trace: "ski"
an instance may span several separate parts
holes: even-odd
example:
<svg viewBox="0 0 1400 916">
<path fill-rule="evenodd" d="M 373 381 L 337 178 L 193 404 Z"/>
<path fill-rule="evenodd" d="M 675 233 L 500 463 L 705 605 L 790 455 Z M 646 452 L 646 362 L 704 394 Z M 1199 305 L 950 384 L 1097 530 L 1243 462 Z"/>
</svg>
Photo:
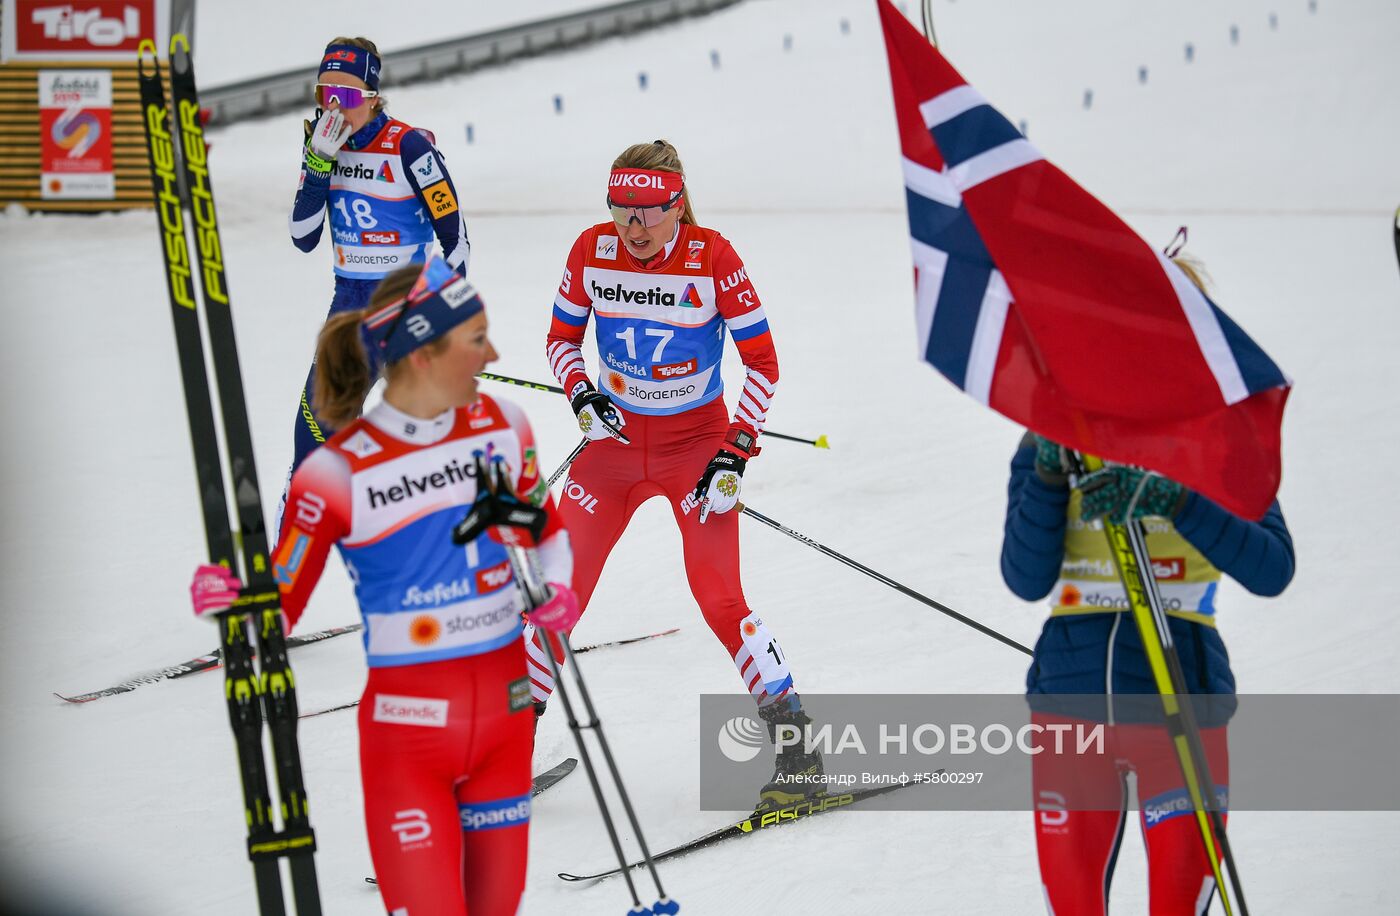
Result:
<svg viewBox="0 0 1400 916">
<path fill-rule="evenodd" d="M 142 41 L 137 53 L 141 106 L 155 204 L 159 215 L 162 251 L 210 561 L 239 572 L 245 586 L 230 610 L 219 615 L 228 712 L 238 759 L 245 809 L 248 855 L 253 867 L 259 910 L 264 916 L 286 916 L 279 859 L 288 858 L 297 916 L 320 916 L 321 908 L 314 864 L 315 838 L 310 825 L 296 736 L 295 682 L 288 662 L 278 589 L 272 571 L 226 281 L 222 247 L 209 174 L 189 39 L 176 33 L 170 43 L 170 100 L 168 104 L 157 49 L 151 40 Z M 213 399 L 201 339 L 199 299 L 203 304 L 226 447 L 221 455 L 214 422 Z M 274 806 L 269 789 L 263 739 L 265 718 L 281 802 Z M 193 223 L 197 261 L 192 260 L 184 222 L 186 207 Z M 234 530 L 223 473 L 226 458 L 237 526 Z M 255 669 L 248 627 L 253 624 L 260 659 Z M 201 294 L 197 301 L 192 277 L 197 263 Z M 280 809 L 283 823 L 279 830 L 273 812 Z M 183 171 L 183 189 L 176 177 L 177 166 Z"/>
<path fill-rule="evenodd" d="M 910 782 L 881 786 L 839 794 L 820 795 L 789 806 L 760 813 L 756 812 L 745 819 L 718 829 L 685 843 L 652 855 L 652 860 L 656 862 L 685 854 L 733 839 L 754 834 L 762 830 L 846 808 L 871 798 L 921 783 Z M 622 873 L 623 869 L 615 868 L 603 872 L 585 875 L 559 872 L 558 877 L 569 882 L 593 881 Z M 639 860 L 628 864 L 627 871 L 645 866 L 645 861 Z"/>
<path fill-rule="evenodd" d="M 641 636 L 608 641 L 584 646 L 573 649 L 575 655 L 595 650 L 622 646 L 672 635 L 678 632 L 680 628 L 671 628 L 666 630 Z"/>
<path fill-rule="evenodd" d="M 531 789 L 532 798 L 537 797 L 560 781 L 574 770 L 578 763 L 576 758 L 570 757 L 533 778 Z M 365 877 L 366 884 L 377 885 L 377 879 L 373 877 Z"/>
<path fill-rule="evenodd" d="M 203 671 L 215 669 L 222 666 L 222 650 L 217 648 L 207 654 L 198 656 L 180 664 L 167 667 L 133 677 L 119 684 L 101 690 L 70 696 L 54 692 L 56 697 L 70 703 L 81 704 L 131 691 L 143 686 L 182 677 Z M 357 632 L 362 629 L 362 624 L 356 624 L 334 627 L 298 636 L 287 637 L 286 644 L 288 649 L 319 642 L 349 633 Z"/>
<path fill-rule="evenodd" d="M 576 758 L 570 757 L 536 776 L 532 781 L 531 794 L 535 798 L 556 784 L 574 770 L 578 762 Z"/>
<path fill-rule="evenodd" d="M 678 627 L 659 632 L 625 639 L 613 640 L 581 647 L 574 649 L 574 655 L 594 650 L 627 645 L 671 635 L 679 631 Z M 323 709 L 300 714 L 300 718 L 304 719 L 353 708 L 359 705 L 359 700 L 349 702 Z"/>
</svg>

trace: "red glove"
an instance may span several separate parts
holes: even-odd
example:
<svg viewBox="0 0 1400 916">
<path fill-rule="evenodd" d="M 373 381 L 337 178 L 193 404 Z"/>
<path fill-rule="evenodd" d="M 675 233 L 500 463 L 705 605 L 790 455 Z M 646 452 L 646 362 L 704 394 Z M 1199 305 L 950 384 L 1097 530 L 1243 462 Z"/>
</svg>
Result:
<svg viewBox="0 0 1400 916">
<path fill-rule="evenodd" d="M 581 615 L 581 610 L 576 593 L 568 586 L 558 583 L 549 583 L 551 597 L 545 603 L 526 613 L 526 618 L 536 626 L 552 632 L 568 631 L 574 627 Z"/>
<path fill-rule="evenodd" d="M 190 588 L 193 610 L 197 619 L 214 621 L 216 614 L 228 609 L 239 594 L 242 584 L 227 568 L 221 566 L 205 564 L 196 569 Z"/>
</svg>

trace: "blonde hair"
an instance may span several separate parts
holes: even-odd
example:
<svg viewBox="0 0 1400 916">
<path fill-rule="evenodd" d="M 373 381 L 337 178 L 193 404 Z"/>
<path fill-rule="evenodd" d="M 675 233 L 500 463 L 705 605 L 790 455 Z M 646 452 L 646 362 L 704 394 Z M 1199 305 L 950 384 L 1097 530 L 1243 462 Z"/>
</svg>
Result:
<svg viewBox="0 0 1400 916">
<path fill-rule="evenodd" d="M 1179 252 L 1170 259 L 1185 273 L 1188 279 L 1203 293 L 1207 292 L 1211 279 L 1202 262 L 1197 258 L 1183 252 Z"/>
<path fill-rule="evenodd" d="M 316 417 L 332 428 L 343 427 L 360 416 L 365 398 L 375 381 L 361 335 L 361 323 L 367 315 L 406 295 L 422 272 L 422 264 L 414 264 L 397 270 L 385 277 L 374 291 L 366 308 L 337 314 L 328 320 L 318 335 L 313 398 Z M 420 348 L 431 354 L 439 352 L 448 344 L 446 338 L 441 336 Z M 392 381 L 402 364 L 402 360 L 384 367 L 384 374 Z"/>
<path fill-rule="evenodd" d="M 612 169 L 627 168 L 672 172 L 684 175 L 684 169 L 677 151 L 674 146 L 664 139 L 659 139 L 649 143 L 634 144 L 623 151 L 613 162 Z M 680 222 L 697 225 L 692 206 L 687 183 L 682 192 L 684 204 Z"/>
<path fill-rule="evenodd" d="M 337 36 L 327 44 L 335 44 L 346 45 L 363 49 L 368 51 L 380 58 L 382 67 L 382 55 L 373 41 L 362 36 L 355 37 Z M 376 95 L 372 101 L 372 110 L 376 114 L 382 111 L 387 107 L 388 101 L 382 96 Z"/>
</svg>

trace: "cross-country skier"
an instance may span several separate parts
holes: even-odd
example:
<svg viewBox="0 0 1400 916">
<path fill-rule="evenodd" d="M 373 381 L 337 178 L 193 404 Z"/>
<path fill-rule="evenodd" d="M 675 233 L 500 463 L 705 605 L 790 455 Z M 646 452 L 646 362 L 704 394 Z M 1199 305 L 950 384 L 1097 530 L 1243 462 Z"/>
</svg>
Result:
<svg viewBox="0 0 1400 916">
<path fill-rule="evenodd" d="M 274 565 L 287 619 L 295 625 L 335 545 L 352 577 L 363 620 L 369 674 L 358 716 L 366 827 L 379 887 L 388 912 L 423 914 L 514 914 L 525 883 L 534 720 L 522 633 L 521 602 L 503 544 L 486 535 L 460 547 L 451 542 L 453 528 L 482 495 L 476 482 L 475 452 L 505 459 L 518 493 L 543 506 L 549 515 L 537 551 L 553 597 L 528 617 L 547 629 L 566 629 L 578 619 L 569 541 L 541 475 L 531 428 L 518 407 L 477 393 L 475 374 L 495 359 L 481 300 L 465 279 L 440 258 L 396 271 L 380 284 L 366 309 L 342 312 L 328 321 L 317 344 L 317 411 L 341 429 L 295 472 Z M 239 586 L 222 567 L 204 566 L 191 585 L 197 614 L 226 609 Z M 374 376 L 361 334 L 378 350 L 388 379 L 383 402 L 356 420 Z"/>
<path fill-rule="evenodd" d="M 1042 631 L 1026 681 L 1034 718 L 1042 724 L 1086 717 L 1085 702 L 1054 699 L 1070 694 L 1155 695 L 1157 690 L 1106 541 L 1101 517 L 1116 522 L 1144 518 L 1149 554 L 1190 692 L 1227 696 L 1196 708 L 1208 764 L 1218 792 L 1228 788 L 1227 722 L 1234 709 L 1235 682 L 1216 622 L 1216 594 L 1223 573 L 1253 593 L 1271 597 L 1282 592 L 1294 573 L 1292 540 L 1277 500 L 1258 523 L 1241 518 L 1174 481 L 1130 466 L 1108 466 L 1072 482 L 1066 453 L 1060 445 L 1027 432 L 1012 459 L 1001 567 L 1007 586 L 1025 601 L 1051 596 L 1051 614 Z M 1106 914 L 1111 876 L 1128 814 L 1126 773 L 1135 772 L 1141 824 L 1149 862 L 1150 913 L 1203 915 L 1216 888 L 1175 753 L 1160 725 L 1143 725 L 1143 710 L 1160 711 L 1160 703 L 1130 707 L 1116 705 L 1107 754 L 1063 756 L 1041 753 L 1032 759 L 1037 848 L 1046 904 L 1051 914 Z M 1178 256 L 1177 262 L 1200 287 L 1199 267 Z M 1099 722 L 1110 713 L 1105 700 Z"/>
<path fill-rule="evenodd" d="M 561 511 L 575 541 L 575 588 L 585 608 L 608 556 L 638 506 L 655 495 L 666 498 L 680 528 L 687 579 L 706 620 L 730 656 L 770 729 L 786 724 L 800 730 L 810 720 L 803 711 L 784 652 L 760 616 L 747 605 L 739 579 L 738 497 L 747 462 L 760 452 L 757 444 L 778 379 L 777 357 L 764 310 L 743 263 L 727 238 L 696 223 L 677 150 L 664 140 L 630 146 L 614 161 L 606 190 L 611 219 L 583 231 L 572 247 L 555 301 L 546 354 L 589 443 L 570 469 Z M 821 758 L 798 743 L 779 753 L 774 778 L 761 792 L 760 807 L 788 804 L 820 788 Z M 726 413 L 720 367 L 726 329 L 734 341 L 747 374 L 732 418 Z M 595 320 L 600 363 L 597 388 L 590 380 L 580 347 L 591 315 Z M 538 645 L 529 646 L 537 699 L 545 699 L 552 688 Z"/>
<path fill-rule="evenodd" d="M 456 192 L 432 133 L 386 115 L 386 100 L 378 93 L 381 61 L 375 44 L 368 39 L 337 37 L 326 47 L 320 63 L 316 89 L 317 110 L 314 122 L 308 122 L 299 184 L 290 219 L 291 240 L 304 253 L 317 248 L 329 220 L 335 283 L 330 315 L 363 308 L 379 281 L 398 268 L 427 260 L 436 238 L 447 264 L 465 276 L 471 251 Z M 332 432 L 327 419 L 314 413 L 314 365 L 297 407 L 292 470 Z M 371 368 L 377 368 L 378 355 L 370 349 Z"/>
</svg>

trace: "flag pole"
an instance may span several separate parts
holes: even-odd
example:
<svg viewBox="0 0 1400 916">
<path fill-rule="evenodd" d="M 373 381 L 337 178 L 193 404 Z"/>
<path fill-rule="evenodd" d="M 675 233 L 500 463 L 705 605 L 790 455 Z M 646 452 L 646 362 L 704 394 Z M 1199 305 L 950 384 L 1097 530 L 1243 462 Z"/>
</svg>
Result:
<svg viewBox="0 0 1400 916">
<path fill-rule="evenodd" d="M 923 31 L 930 44 L 935 47 L 939 47 L 935 32 L 932 11 L 932 0 L 921 0 L 921 7 L 923 26 Z"/>
<path fill-rule="evenodd" d="M 1232 850 L 1229 845 L 1199 728 L 1194 715 L 1182 667 L 1169 628 L 1140 520 L 1130 518 L 1126 523 L 1116 524 L 1103 517 L 1104 532 L 1128 601 L 1128 611 L 1135 621 L 1164 711 L 1167 732 L 1170 736 L 1191 801 L 1203 846 L 1227 916 L 1235 914 L 1222 875 L 1222 860 L 1229 873 L 1230 881 L 1241 916 L 1249 916 Z M 1101 459 L 1067 450 L 1077 475 L 1104 467 Z"/>
</svg>

